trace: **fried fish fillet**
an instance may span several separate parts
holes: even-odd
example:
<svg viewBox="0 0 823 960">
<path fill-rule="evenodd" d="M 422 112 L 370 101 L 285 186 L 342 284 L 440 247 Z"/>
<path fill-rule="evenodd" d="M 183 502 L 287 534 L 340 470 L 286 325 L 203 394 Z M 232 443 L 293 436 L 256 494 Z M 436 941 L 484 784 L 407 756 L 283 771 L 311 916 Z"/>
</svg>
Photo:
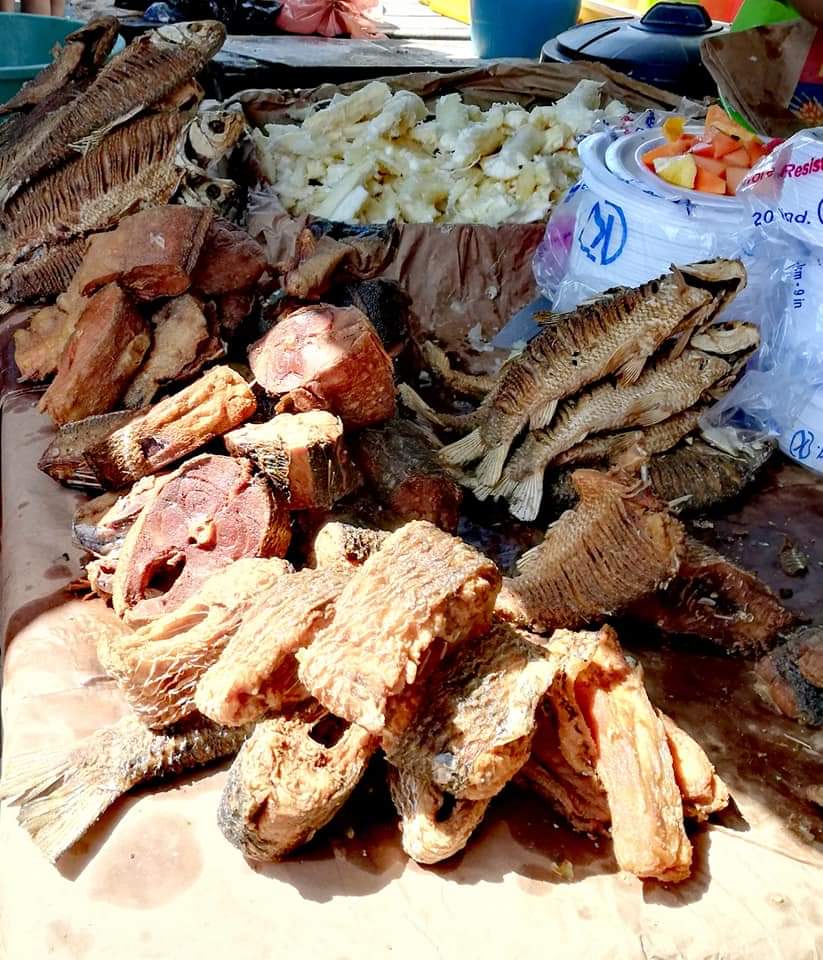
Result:
<svg viewBox="0 0 823 960">
<path fill-rule="evenodd" d="M 675 778 L 682 797 L 684 815 L 700 822 L 705 820 L 713 813 L 723 809 L 729 804 L 729 791 L 722 779 L 717 775 L 713 766 L 699 744 L 681 728 L 668 715 L 657 711 L 662 721 L 672 759 Z"/>
<path fill-rule="evenodd" d="M 689 348 L 677 358 L 663 358 L 646 368 L 636 382 L 626 385 L 606 380 L 564 405 L 550 428 L 532 431 L 508 462 L 497 485 L 491 488 L 479 483 L 472 487 L 479 500 L 491 495 L 507 498 L 514 516 L 522 520 L 534 520 L 538 514 L 542 497 L 544 471 L 556 456 L 586 439 L 589 434 L 625 427 L 650 425 L 665 420 L 697 403 L 706 390 L 728 373 L 730 368 L 724 359 Z"/>
<path fill-rule="evenodd" d="M 559 627 L 577 628 L 621 609 L 658 588 L 678 572 L 684 548 L 684 531 L 679 522 L 667 514 L 655 498 L 619 477 L 590 470 L 578 470 L 572 477 L 581 501 L 550 527 L 543 542 L 525 553 L 517 563 L 519 576 L 505 579 L 496 607 L 498 616 L 543 633 Z"/>
<path fill-rule="evenodd" d="M 665 341 L 676 336 L 684 345 L 691 333 L 709 322 L 714 314 L 745 286 L 745 271 L 740 261 L 718 260 L 681 267 L 636 289 L 613 291 L 571 313 L 552 318 L 521 354 L 503 366 L 494 387 L 476 411 L 463 417 L 448 418 L 435 415 L 435 421 L 453 428 L 473 428 L 469 434 L 441 451 L 446 463 L 463 464 L 482 458 L 476 477 L 483 485 L 492 486 L 499 480 L 510 445 L 526 423 L 536 430 L 551 424 L 557 402 L 578 392 L 584 386 L 614 373 L 623 387 L 637 381 L 647 361 Z"/>
<path fill-rule="evenodd" d="M 668 633 L 698 636 L 712 641 L 735 653 L 763 653 L 770 647 L 779 633 L 793 625 L 795 618 L 779 601 L 775 594 L 755 575 L 737 566 L 725 557 L 691 537 L 687 537 L 682 562 L 670 584 L 663 589 L 632 604 L 627 612 L 630 617 L 644 623 L 650 623 Z"/>
<path fill-rule="evenodd" d="M 153 733 L 132 716 L 127 716 L 116 724 L 99 730 L 74 749 L 20 756 L 5 762 L 0 798 L 21 804 L 17 820 L 49 860 L 54 862 L 79 839 L 115 800 L 140 783 L 190 770 L 236 753 L 250 732 L 250 728 L 223 728 L 199 717 L 160 733 Z"/>
<path fill-rule="evenodd" d="M 217 660 L 200 679 L 195 696 L 196 705 L 203 714 L 224 724 L 237 725 L 260 719 L 270 712 L 310 698 L 298 677 L 295 653 L 313 642 L 319 631 L 330 622 L 336 602 L 352 578 L 352 568 L 342 565 L 335 568 L 319 570 L 305 569 L 283 580 L 244 616 L 242 625 L 231 638 Z"/>
<path fill-rule="evenodd" d="M 414 690 L 434 668 L 446 650 L 488 631 L 501 576 L 494 564 L 466 544 L 425 521 L 413 521 L 391 535 L 352 577 L 337 602 L 334 618 L 308 648 L 297 652 L 300 679 L 309 691 L 330 711 L 375 733 L 400 733 L 409 722 Z"/>
<path fill-rule="evenodd" d="M 200 679 L 218 659 L 255 606 L 278 590 L 281 579 L 292 574 L 292 565 L 281 559 L 242 558 L 207 579 L 199 591 L 179 608 L 157 618 L 130 634 L 104 638 L 98 645 L 98 658 L 106 671 L 116 682 L 134 712 L 149 727 L 157 729 L 178 721 L 195 711 L 195 692 Z"/>
<path fill-rule="evenodd" d="M 225 837 L 251 859 L 266 861 L 278 860 L 311 839 L 318 830 L 330 822 L 346 801 L 361 778 L 378 744 L 377 738 L 356 725 L 323 714 L 322 710 L 306 717 L 276 717 L 259 723 L 231 766 L 218 811 L 218 823 Z"/>
</svg>

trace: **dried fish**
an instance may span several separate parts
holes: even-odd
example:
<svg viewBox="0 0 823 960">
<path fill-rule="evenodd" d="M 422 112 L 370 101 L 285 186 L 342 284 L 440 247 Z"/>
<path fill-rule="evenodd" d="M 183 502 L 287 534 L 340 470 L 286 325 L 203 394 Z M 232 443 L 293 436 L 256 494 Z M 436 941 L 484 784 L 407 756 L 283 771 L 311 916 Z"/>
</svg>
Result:
<svg viewBox="0 0 823 960">
<path fill-rule="evenodd" d="M 178 146 L 176 158 L 179 167 L 186 171 L 187 175 L 205 176 L 219 171 L 221 162 L 225 160 L 247 132 L 245 115 L 240 104 L 232 104 L 226 107 L 204 108 L 188 123 Z"/>
<path fill-rule="evenodd" d="M 161 777 L 172 776 L 236 753 L 250 732 L 250 728 L 223 728 L 199 717 L 161 733 L 153 733 L 131 715 L 114 725 L 100 730 L 69 751 L 20 756 L 5 762 L 0 797 L 9 802 L 21 804 L 17 819 L 47 858 L 53 863 L 79 839 L 116 800 L 138 784 Z"/>
<path fill-rule="evenodd" d="M 52 168 L 76 151 L 84 153 L 97 144 L 113 129 L 123 124 L 197 73 L 221 46 L 225 37 L 225 28 L 218 21 L 200 21 L 191 23 L 167 25 L 138 38 L 102 68 L 83 94 L 57 110 L 49 123 L 41 124 L 32 137 L 19 145 L 13 165 L 5 174 L 3 187 L 0 191 L 0 202 L 5 205 L 18 190 L 37 175 Z"/>
<path fill-rule="evenodd" d="M 816 727 L 823 726 L 823 638 L 820 627 L 808 627 L 795 632 L 786 642 L 773 650 L 755 665 L 756 678 L 755 689 L 762 698 L 780 713 L 803 724 Z"/>
<path fill-rule="evenodd" d="M 499 480 L 510 445 L 527 422 L 534 430 L 550 425 L 558 402 L 604 376 L 615 373 L 623 386 L 636 382 L 648 360 L 666 340 L 676 336 L 680 347 L 745 285 L 745 271 L 739 261 L 720 260 L 674 269 L 659 279 L 632 290 L 620 290 L 574 312 L 551 319 L 520 355 L 503 365 L 494 388 L 475 412 L 464 417 L 434 417 L 435 422 L 457 429 L 463 426 L 473 428 L 470 433 L 441 452 L 447 463 L 460 464 L 483 458 L 477 469 L 477 480 L 490 487 Z"/>
<path fill-rule="evenodd" d="M 354 566 L 361 566 L 373 552 L 378 550 L 389 535 L 386 531 L 372 529 L 352 523 L 330 520 L 323 524 L 315 535 L 309 555 L 308 560 L 310 566 L 319 569 L 332 567 L 344 563 Z"/>
<path fill-rule="evenodd" d="M 449 388 L 459 394 L 483 398 L 495 388 L 497 378 L 487 375 L 472 375 L 453 369 L 444 351 L 434 343 L 426 340 L 421 346 L 421 351 L 430 370 Z"/>
<path fill-rule="evenodd" d="M 180 172 L 175 165 L 172 154 L 186 118 L 178 113 L 169 112 L 140 117 L 121 127 L 96 146 L 54 172 L 42 177 L 7 203 L 0 217 L 0 255 L 12 260 L 22 259 L 39 246 L 107 228 L 137 207 L 163 204 L 170 199 L 180 180 Z"/>
<path fill-rule="evenodd" d="M 309 841 L 318 830 L 330 822 L 354 790 L 378 745 L 378 739 L 357 726 L 328 715 L 316 708 L 305 717 L 279 717 L 260 722 L 231 767 L 218 812 L 218 823 L 225 837 L 251 859 L 268 861 L 281 859 L 297 847 Z"/>
<path fill-rule="evenodd" d="M 512 514 L 523 521 L 537 518 L 542 498 L 544 471 L 556 456 L 586 439 L 589 434 L 622 427 L 652 425 L 693 406 L 709 387 L 729 372 L 729 365 L 722 359 L 690 348 L 676 358 L 663 358 L 646 368 L 636 382 L 624 386 L 610 381 L 603 382 L 563 405 L 551 428 L 532 431 L 505 467 L 498 485 L 491 488 L 479 482 L 473 484 L 474 493 L 481 500 L 490 494 L 508 498 Z"/>
<path fill-rule="evenodd" d="M 683 811 L 685 816 L 701 822 L 713 813 L 725 808 L 729 802 L 729 792 L 727 786 L 718 775 L 702 748 L 668 716 L 658 709 L 658 714 L 663 724 L 667 742 L 672 758 L 674 774 L 683 800 Z"/>
<path fill-rule="evenodd" d="M 548 530 L 543 542 L 525 553 L 517 563 L 519 576 L 505 580 L 495 608 L 498 616 L 542 633 L 559 627 L 578 628 L 616 612 L 667 582 L 679 569 L 684 547 L 684 532 L 680 523 L 665 512 L 659 501 L 641 489 L 643 485 L 591 470 L 578 470 L 572 477 L 580 499 L 576 508 L 563 514 Z"/>
<path fill-rule="evenodd" d="M 780 565 L 786 575 L 791 576 L 802 576 L 808 573 L 808 558 L 801 548 L 796 544 L 786 535 L 784 541 L 779 553 Z"/>
<path fill-rule="evenodd" d="M 66 242 L 54 242 L 35 250 L 26 261 L 17 264 L 0 279 L 0 312 L 3 312 L 3 304 L 33 303 L 53 300 L 67 289 L 84 256 L 86 245 L 86 237 L 78 237 Z"/>
<path fill-rule="evenodd" d="M 712 641 L 735 653 L 762 652 L 771 645 L 778 633 L 792 625 L 795 617 L 782 606 L 775 594 L 755 575 L 737 566 L 720 554 L 691 537 L 687 537 L 684 557 L 675 577 L 663 590 L 639 600 L 626 611 L 630 617 L 644 623 L 649 623 L 669 633 L 698 636 Z"/>
</svg>

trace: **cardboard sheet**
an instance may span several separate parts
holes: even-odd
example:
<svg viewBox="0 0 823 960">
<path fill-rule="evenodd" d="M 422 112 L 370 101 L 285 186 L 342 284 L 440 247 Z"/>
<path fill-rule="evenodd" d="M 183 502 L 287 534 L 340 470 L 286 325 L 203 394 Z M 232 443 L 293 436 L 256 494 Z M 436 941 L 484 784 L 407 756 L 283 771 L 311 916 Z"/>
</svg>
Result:
<svg viewBox="0 0 823 960">
<path fill-rule="evenodd" d="M 732 789 L 738 808 L 693 831 L 696 870 L 690 880 L 673 888 L 618 873 L 609 842 L 576 836 L 538 800 L 511 787 L 497 801 L 465 852 L 437 868 L 422 868 L 406 860 L 377 769 L 339 818 L 304 851 L 281 865 L 250 864 L 220 836 L 215 815 L 226 766 L 141 790 L 119 802 L 56 868 L 47 863 L 16 823 L 14 808 L 0 807 L 0 957 L 15 960 L 51 957 L 84 960 L 156 960 L 177 957 L 459 958 L 576 957 L 634 960 L 689 958 L 806 958 L 823 952 L 821 811 L 802 798 L 807 786 L 821 781 L 822 736 L 773 715 L 752 691 L 750 664 L 709 653 L 641 646 L 624 633 L 622 638 L 641 658 L 654 699 L 703 744 Z M 62 588 L 79 570 L 68 532 L 77 495 L 59 488 L 34 467 L 52 432 L 25 394 L 6 401 L 2 418 L 2 615 L 4 632 L 3 763 L 28 750 L 67 746 L 124 713 L 124 704 L 96 661 L 93 639 L 111 615 L 100 603 L 72 600 Z M 823 582 L 823 508 L 805 509 L 820 494 L 816 479 L 797 470 L 772 477 L 763 493 L 713 531 L 772 581 L 781 576 L 768 543 L 780 544 L 783 528 L 803 537 L 814 567 L 794 596 L 799 607 L 820 606 Z M 574 879 L 566 880 L 557 865 L 570 861 Z"/>
</svg>

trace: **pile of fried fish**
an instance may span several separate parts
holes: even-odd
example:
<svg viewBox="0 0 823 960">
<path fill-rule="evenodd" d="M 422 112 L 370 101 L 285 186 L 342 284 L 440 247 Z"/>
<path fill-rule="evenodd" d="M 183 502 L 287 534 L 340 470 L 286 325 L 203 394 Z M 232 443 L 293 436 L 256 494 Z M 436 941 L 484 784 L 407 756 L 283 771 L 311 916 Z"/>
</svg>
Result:
<svg viewBox="0 0 823 960">
<path fill-rule="evenodd" d="M 65 290 L 81 262 L 88 234 L 113 227 L 127 213 L 167 202 L 175 195 L 183 202 L 229 211 L 236 202 L 237 185 L 225 177 L 224 157 L 246 132 L 242 111 L 213 107 L 197 112 L 205 93 L 195 77 L 223 44 L 226 29 L 216 20 L 166 25 L 143 35 L 111 57 L 119 26 L 115 17 L 100 17 L 70 35 L 54 50 L 53 61 L 0 109 L 0 262 L 0 306 L 47 301 Z"/>
<path fill-rule="evenodd" d="M 455 420 L 432 412 L 406 383 L 398 391 L 422 420 L 399 415 L 397 382 L 404 369 L 403 333 L 387 324 L 380 281 L 348 282 L 377 248 L 319 230 L 304 237 L 294 262 L 281 268 L 276 322 L 241 343 L 245 362 L 210 364 L 186 384 L 171 382 L 139 409 L 115 410 L 63 423 L 40 465 L 59 481 L 102 492 L 77 509 L 72 533 L 88 553 L 85 588 L 113 607 L 97 643 L 99 660 L 130 706 L 132 714 L 61 756 L 8 758 L 0 795 L 20 804 L 19 821 L 48 858 L 56 861 L 121 794 L 141 782 L 234 756 L 216 818 L 224 835 L 248 857 L 265 861 L 286 857 L 332 821 L 369 768 L 385 770 L 407 855 L 421 863 L 438 863 L 466 846 L 495 796 L 512 780 L 537 794 L 575 828 L 589 834 L 610 834 L 619 866 L 639 876 L 677 882 L 689 876 L 693 851 L 683 821 L 705 819 L 728 804 L 729 793 L 700 746 L 649 700 L 640 665 L 623 652 L 615 627 L 631 636 L 632 621 L 710 639 L 727 651 L 761 655 L 793 621 L 764 583 L 697 541 L 673 510 L 689 502 L 698 511 L 744 489 L 766 457 L 762 449 L 722 451 L 695 437 L 699 410 L 732 385 L 757 342 L 757 331 L 744 323 L 712 323 L 746 282 L 738 261 L 685 265 L 636 290 L 618 291 L 548 323 L 522 354 L 505 365 L 476 413 Z M 460 483 L 480 491 L 542 489 L 544 468 L 560 461 L 570 473 L 562 513 L 509 575 L 455 532 L 469 504 Z M 431 346 L 424 351 L 434 373 L 473 387 Z M 444 448 L 431 428 L 471 426 L 468 437 Z M 453 463 L 479 459 L 482 466 L 468 479 Z M 168 272 L 156 264 L 140 272 L 140 285 Z M 692 469 L 690 459 L 716 457 L 717 468 Z M 534 492 L 519 511 L 534 514 Z M 122 274 L 113 286 L 133 290 Z"/>
</svg>

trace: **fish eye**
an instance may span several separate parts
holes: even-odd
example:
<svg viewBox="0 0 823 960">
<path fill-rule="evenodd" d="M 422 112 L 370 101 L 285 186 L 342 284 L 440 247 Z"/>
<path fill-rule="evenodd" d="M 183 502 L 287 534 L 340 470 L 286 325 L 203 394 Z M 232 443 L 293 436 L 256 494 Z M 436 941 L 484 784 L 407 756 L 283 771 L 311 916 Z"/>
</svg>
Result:
<svg viewBox="0 0 823 960">
<path fill-rule="evenodd" d="M 206 194 L 209 199 L 214 200 L 218 199 L 220 195 L 220 188 L 215 184 L 210 184 L 206 189 Z"/>
<path fill-rule="evenodd" d="M 218 119 L 210 122 L 209 127 L 211 131 L 217 134 L 222 134 L 225 130 L 225 124 L 223 120 Z"/>
</svg>

